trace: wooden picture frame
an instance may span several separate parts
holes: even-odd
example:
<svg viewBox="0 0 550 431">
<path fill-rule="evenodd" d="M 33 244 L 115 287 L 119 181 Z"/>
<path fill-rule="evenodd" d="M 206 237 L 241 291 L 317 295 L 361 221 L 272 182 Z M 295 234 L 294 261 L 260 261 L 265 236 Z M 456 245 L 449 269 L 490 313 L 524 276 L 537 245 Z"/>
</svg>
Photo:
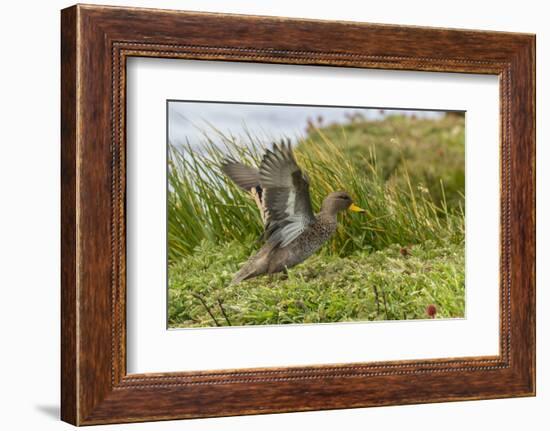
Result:
<svg viewBox="0 0 550 431">
<path fill-rule="evenodd" d="M 527 396 L 535 395 L 535 35 L 523 34 L 232 15 L 79 5 L 62 10 L 61 43 L 62 235 L 61 416 L 64 421 L 78 425 L 283 412 Z M 500 76 L 501 178 L 500 355 L 492 357 L 468 357 L 337 365 L 128 375 L 126 371 L 125 272 L 125 64 L 131 56 L 355 67 L 363 68 L 491 74 Z"/>
</svg>

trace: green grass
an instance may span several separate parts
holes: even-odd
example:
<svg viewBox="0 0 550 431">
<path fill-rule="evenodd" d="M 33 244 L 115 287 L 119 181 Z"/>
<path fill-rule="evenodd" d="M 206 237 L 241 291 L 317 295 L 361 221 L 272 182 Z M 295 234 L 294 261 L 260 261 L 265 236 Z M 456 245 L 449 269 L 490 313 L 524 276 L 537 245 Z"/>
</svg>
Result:
<svg viewBox="0 0 550 431">
<path fill-rule="evenodd" d="M 169 276 L 169 327 L 195 327 L 212 326 L 335 322 L 365 320 L 391 320 L 428 318 L 425 307 L 435 303 L 440 318 L 464 317 L 464 249 L 462 244 L 439 246 L 429 241 L 424 244 L 410 247 L 404 252 L 400 246 L 394 245 L 373 253 L 358 253 L 343 257 L 317 255 L 291 270 L 287 279 L 278 275 L 253 279 L 242 284 L 229 286 L 229 282 L 242 261 L 246 259 L 250 249 L 236 241 L 220 247 L 205 242 L 194 255 L 170 267 Z"/>
<path fill-rule="evenodd" d="M 168 195 L 169 326 L 242 325 L 388 319 L 424 318 L 426 306 L 433 303 L 438 307 L 437 317 L 464 316 L 464 117 L 456 115 L 447 115 L 440 119 L 426 119 L 392 116 L 380 121 L 356 119 L 348 124 L 311 127 L 308 136 L 295 147 L 296 159 L 308 175 L 314 210 L 318 210 L 324 197 L 333 190 L 347 190 L 367 214 L 342 214 L 337 234 L 317 254 L 290 271 L 288 279 L 262 277 L 228 287 L 229 281 L 249 255 L 259 248 L 262 225 L 255 203 L 221 172 L 220 164 L 227 153 L 256 166 L 262 157 L 261 143 L 252 135 L 245 142 L 223 135 L 213 128 L 205 136 L 201 153 L 186 147 L 171 147 L 169 152 Z M 398 252 L 404 247 L 412 253 L 404 257 Z"/>
</svg>

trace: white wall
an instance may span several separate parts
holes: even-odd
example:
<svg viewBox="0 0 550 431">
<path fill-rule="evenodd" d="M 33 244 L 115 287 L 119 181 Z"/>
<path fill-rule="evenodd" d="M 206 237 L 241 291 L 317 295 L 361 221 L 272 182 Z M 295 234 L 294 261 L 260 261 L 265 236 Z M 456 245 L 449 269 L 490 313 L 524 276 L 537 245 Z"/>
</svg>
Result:
<svg viewBox="0 0 550 431">
<path fill-rule="evenodd" d="M 0 305 L 1 333 L 0 378 L 1 428 L 10 430 L 29 429 L 51 430 L 71 428 L 58 421 L 59 373 L 59 9 L 72 4 L 64 0 L 3 2 L 0 20 L 2 55 L 0 89 L 1 117 L 0 130 L 0 290 L 3 295 Z M 274 415 L 100 427 L 95 429 L 197 430 L 318 429 L 388 429 L 424 430 L 429 429 L 466 430 L 486 427 L 499 430 L 548 429 L 550 396 L 549 349 L 549 295 L 545 292 L 550 274 L 542 263 L 549 260 L 550 230 L 542 221 L 550 216 L 550 195 L 546 190 L 550 183 L 550 171 L 542 168 L 550 162 L 550 150 L 541 143 L 549 140 L 550 126 L 541 119 L 550 118 L 549 83 L 550 30 L 544 1 L 485 2 L 465 0 L 459 2 L 394 0 L 385 2 L 364 2 L 349 0 L 334 2 L 283 0 L 256 1 L 220 0 L 156 1 L 150 0 L 110 1 L 104 0 L 100 3 L 137 6 L 389 23 L 528 32 L 537 33 L 538 189 L 538 369 L 538 397 L 531 398 Z"/>
</svg>

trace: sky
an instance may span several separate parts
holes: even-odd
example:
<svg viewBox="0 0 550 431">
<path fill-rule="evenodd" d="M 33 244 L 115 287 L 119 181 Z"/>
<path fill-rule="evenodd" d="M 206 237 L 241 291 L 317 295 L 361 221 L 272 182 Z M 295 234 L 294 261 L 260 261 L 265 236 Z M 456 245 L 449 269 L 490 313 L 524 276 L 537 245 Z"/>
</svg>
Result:
<svg viewBox="0 0 550 431">
<path fill-rule="evenodd" d="M 440 117 L 443 112 L 407 110 L 409 111 L 372 108 L 327 107 L 294 105 L 246 104 L 228 103 L 169 101 L 168 106 L 168 130 L 170 144 L 179 145 L 188 141 L 192 148 L 199 150 L 204 138 L 203 134 L 206 130 L 210 137 L 215 137 L 211 126 L 215 127 L 225 135 L 231 135 L 246 141 L 246 131 L 269 142 L 283 138 L 289 138 L 294 141 L 301 137 L 305 136 L 308 120 L 312 120 L 317 124 L 322 118 L 322 125 L 336 123 L 340 124 L 348 122 L 350 116 L 359 113 L 369 119 L 381 119 L 389 115 L 401 114 L 406 115 L 415 115 L 419 117 Z"/>
</svg>

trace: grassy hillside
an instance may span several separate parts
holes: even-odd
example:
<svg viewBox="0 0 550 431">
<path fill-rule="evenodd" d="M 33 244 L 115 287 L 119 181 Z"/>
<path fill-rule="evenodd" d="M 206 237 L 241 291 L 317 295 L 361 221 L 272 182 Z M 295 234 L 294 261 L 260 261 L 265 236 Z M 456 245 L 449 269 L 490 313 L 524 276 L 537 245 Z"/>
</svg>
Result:
<svg viewBox="0 0 550 431">
<path fill-rule="evenodd" d="M 407 187 L 407 171 L 412 184 L 420 188 L 424 187 L 437 204 L 446 198 L 448 206 L 455 208 L 463 204 L 465 180 L 465 132 L 463 115 L 450 113 L 437 120 L 398 115 L 389 116 L 382 121 L 368 121 L 356 117 L 347 124 L 330 126 L 319 129 L 311 126 L 309 139 L 313 145 L 323 145 L 326 140 L 338 145 L 350 160 L 359 161 L 359 167 L 368 171 L 370 165 L 376 165 L 379 174 L 383 180 L 398 185 L 403 188 Z M 362 163 L 366 148 L 369 152 L 367 156 L 368 163 Z M 446 196 L 442 195 L 442 183 Z"/>
</svg>

